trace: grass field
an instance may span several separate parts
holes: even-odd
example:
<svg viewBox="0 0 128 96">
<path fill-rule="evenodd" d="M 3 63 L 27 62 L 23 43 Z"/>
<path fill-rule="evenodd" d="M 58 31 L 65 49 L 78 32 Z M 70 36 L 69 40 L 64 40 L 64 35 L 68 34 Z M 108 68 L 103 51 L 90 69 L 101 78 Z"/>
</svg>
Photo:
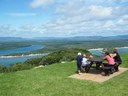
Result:
<svg viewBox="0 0 128 96">
<path fill-rule="evenodd" d="M 80 80 L 68 78 L 68 76 L 69 76 L 75 73 L 76 69 L 76 65 L 75 62 L 67 62 L 65 63 L 55 64 L 39 68 L 34 68 L 30 70 L 21 71 L 12 73 L 1 73 L 0 76 L 0 96 L 128 96 L 128 71 L 124 72 L 124 73 L 113 78 L 103 83 L 97 83 L 92 81 Z M 122 54 L 123 64 L 120 66 L 124 67 L 128 67 L 128 59 L 127 61 L 128 54 L 124 54 L 123 56 Z"/>
</svg>

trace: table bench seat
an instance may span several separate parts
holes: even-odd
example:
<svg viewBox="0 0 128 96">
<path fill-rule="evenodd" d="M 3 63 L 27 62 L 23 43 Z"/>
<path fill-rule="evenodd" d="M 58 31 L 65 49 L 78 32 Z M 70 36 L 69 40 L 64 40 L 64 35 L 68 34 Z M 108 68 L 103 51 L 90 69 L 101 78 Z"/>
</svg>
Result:
<svg viewBox="0 0 128 96">
<path fill-rule="evenodd" d="M 113 74 L 114 70 L 114 66 L 115 68 L 114 64 L 113 66 L 106 66 L 102 67 L 103 72 L 104 70 L 105 76 L 110 76 L 108 75 Z"/>
</svg>

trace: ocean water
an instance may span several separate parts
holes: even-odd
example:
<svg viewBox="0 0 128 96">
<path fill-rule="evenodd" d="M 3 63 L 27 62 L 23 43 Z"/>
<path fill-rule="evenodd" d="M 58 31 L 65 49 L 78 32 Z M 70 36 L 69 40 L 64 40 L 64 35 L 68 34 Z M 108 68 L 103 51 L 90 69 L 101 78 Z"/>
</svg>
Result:
<svg viewBox="0 0 128 96">
<path fill-rule="evenodd" d="M 0 50 L 0 56 L 7 55 L 13 53 L 20 53 L 31 52 L 31 51 L 43 48 L 43 46 L 41 45 L 34 45 L 27 47 L 23 47 L 14 49 L 6 50 Z M 0 65 L 7 65 L 14 64 L 18 62 L 23 62 L 27 60 L 27 59 L 40 57 L 45 55 L 47 54 L 39 54 L 41 55 L 31 56 L 23 56 L 19 57 L 5 58 L 0 58 Z"/>
<path fill-rule="evenodd" d="M 7 66 L 11 64 L 14 64 L 18 62 L 23 62 L 27 60 L 27 59 L 41 57 L 47 54 L 39 54 L 41 55 L 31 56 L 23 56 L 19 57 L 7 58 L 0 58 L 0 65 L 7 65 Z M 0 50 L 0 55 L 2 56 L 3 55 L 7 55 L 11 53 L 17 53 L 24 52 L 28 52 L 39 49 L 43 48 L 43 46 L 39 45 L 31 45 L 33 46 L 20 48 L 8 50 Z M 98 49 L 96 50 L 89 50 L 92 54 L 100 56 L 104 55 L 101 53 L 102 49 Z M 128 48 L 127 47 L 125 48 L 121 47 L 123 48 L 117 48 L 117 49 L 120 54 L 127 53 L 128 53 Z"/>
<path fill-rule="evenodd" d="M 28 47 L 14 48 L 16 49 L 4 50 L 0 50 L 0 56 L 6 55 L 14 53 L 20 53 L 31 52 L 31 51 L 43 48 L 43 46 L 41 45 L 32 45 Z"/>
<path fill-rule="evenodd" d="M 102 53 L 102 49 L 93 49 L 95 50 L 91 49 L 93 50 L 89 50 L 89 52 L 95 55 L 102 56 L 103 54 Z M 118 50 L 119 54 L 121 54 L 128 53 L 128 47 L 121 47 L 119 48 L 115 48 Z"/>
<path fill-rule="evenodd" d="M 42 55 L 30 56 L 24 56 L 20 57 L 6 58 L 0 58 L 0 65 L 6 65 L 6 66 L 17 63 L 18 62 L 23 62 L 27 60 L 28 59 L 40 57 L 45 56 L 45 54 L 40 54 Z"/>
</svg>

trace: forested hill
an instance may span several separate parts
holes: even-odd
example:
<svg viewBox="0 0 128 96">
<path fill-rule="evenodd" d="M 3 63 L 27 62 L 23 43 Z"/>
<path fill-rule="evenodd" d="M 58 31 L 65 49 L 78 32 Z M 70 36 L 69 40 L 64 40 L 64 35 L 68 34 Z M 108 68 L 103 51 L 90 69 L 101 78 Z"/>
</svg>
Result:
<svg viewBox="0 0 128 96">
<path fill-rule="evenodd" d="M 60 62 L 63 61 L 70 61 L 75 60 L 78 52 L 81 52 L 83 54 L 90 55 L 90 52 L 85 49 L 70 48 L 66 48 L 66 49 L 59 50 L 52 53 L 37 60 L 37 58 L 27 60 L 25 63 L 30 64 L 34 64 L 32 65 L 36 64 L 43 65 L 47 65 Z"/>
<path fill-rule="evenodd" d="M 81 41 L 86 40 L 88 41 L 89 39 L 90 41 L 101 40 L 105 41 L 108 40 L 128 40 L 128 35 L 121 35 L 117 36 L 82 36 L 72 37 L 77 40 L 83 40 Z M 71 39 L 72 39 L 72 38 L 71 37 Z"/>
<path fill-rule="evenodd" d="M 67 37 L 40 37 L 34 38 L 32 39 L 39 40 L 72 40 L 76 41 L 80 40 L 84 41 L 93 40 L 91 41 L 100 40 L 124 40 L 128 39 L 128 35 L 119 35 L 117 36 L 81 36 Z"/>
<path fill-rule="evenodd" d="M 89 51 L 88 51 L 85 49 L 69 48 L 65 48 L 67 49 L 63 49 L 61 50 L 55 51 L 45 56 L 38 58 L 29 59 L 23 63 L 20 63 L 20 62 L 10 66 L 0 66 L 0 72 L 11 72 L 23 70 L 30 69 L 37 66 L 42 65 L 49 65 L 62 62 L 63 61 L 71 61 L 75 60 L 78 52 L 81 52 L 82 54 L 86 54 L 87 56 L 90 55 Z"/>
</svg>

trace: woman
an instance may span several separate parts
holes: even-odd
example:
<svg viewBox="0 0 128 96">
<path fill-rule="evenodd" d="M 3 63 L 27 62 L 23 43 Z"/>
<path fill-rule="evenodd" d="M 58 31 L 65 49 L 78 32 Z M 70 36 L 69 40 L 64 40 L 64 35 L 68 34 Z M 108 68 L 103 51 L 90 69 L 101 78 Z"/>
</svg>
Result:
<svg viewBox="0 0 128 96">
<path fill-rule="evenodd" d="M 118 52 L 117 53 L 117 49 L 114 49 L 113 51 L 113 55 L 112 55 L 115 61 L 116 66 L 115 67 L 115 71 L 119 71 L 118 67 L 122 62 L 121 58 Z"/>
<path fill-rule="evenodd" d="M 103 63 L 103 65 L 102 66 L 104 70 L 105 76 L 108 75 L 108 77 L 110 72 L 112 74 L 113 73 L 113 69 L 115 65 L 115 62 L 113 58 L 109 53 L 110 52 L 105 52 L 105 57 L 102 57 L 104 58 L 102 59 L 107 61 L 107 63 Z M 104 66 L 105 67 L 103 67 L 103 66 Z M 110 68 L 109 69 L 109 67 L 110 67 Z"/>
<path fill-rule="evenodd" d="M 113 58 L 114 57 L 110 55 L 109 52 L 105 52 L 105 57 L 102 57 L 104 58 L 102 59 L 107 61 L 107 64 L 104 63 L 104 66 L 112 66 L 116 63 L 115 62 Z"/>
</svg>

